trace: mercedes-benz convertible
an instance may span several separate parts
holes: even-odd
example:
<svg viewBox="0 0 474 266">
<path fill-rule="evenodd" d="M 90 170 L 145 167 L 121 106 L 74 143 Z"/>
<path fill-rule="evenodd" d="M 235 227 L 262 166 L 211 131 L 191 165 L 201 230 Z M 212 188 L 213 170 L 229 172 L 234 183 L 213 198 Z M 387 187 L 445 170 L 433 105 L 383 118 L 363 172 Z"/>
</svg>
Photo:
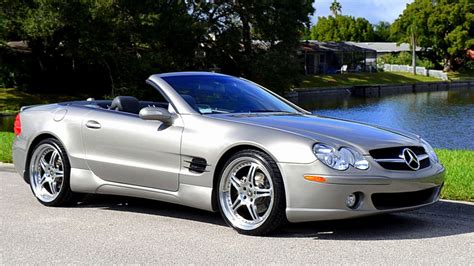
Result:
<svg viewBox="0 0 474 266">
<path fill-rule="evenodd" d="M 129 96 L 118 96 L 111 100 L 89 100 L 23 107 L 15 121 L 14 129 L 16 136 L 13 148 L 13 158 L 16 169 L 29 185 L 35 197 L 45 206 L 59 206 L 74 205 L 87 193 L 122 195 L 164 201 L 222 213 L 223 220 L 240 233 L 254 235 L 267 234 L 287 222 L 296 222 L 341 219 L 409 210 L 429 205 L 437 201 L 443 184 L 444 169 L 431 146 L 419 136 L 409 133 L 356 122 L 313 115 L 269 90 L 245 79 L 221 74 L 202 72 L 181 72 L 152 75 L 147 82 L 158 95 L 144 100 Z"/>
</svg>

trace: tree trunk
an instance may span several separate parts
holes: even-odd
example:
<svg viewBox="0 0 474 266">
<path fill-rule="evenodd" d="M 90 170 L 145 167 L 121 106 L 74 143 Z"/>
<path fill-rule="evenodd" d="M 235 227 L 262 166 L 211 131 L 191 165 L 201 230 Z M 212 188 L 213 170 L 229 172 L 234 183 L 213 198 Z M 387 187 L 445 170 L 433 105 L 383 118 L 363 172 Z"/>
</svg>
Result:
<svg viewBox="0 0 474 266">
<path fill-rule="evenodd" d="M 414 33 L 413 32 L 411 36 L 412 46 L 412 61 L 413 75 L 416 75 L 416 41 Z"/>
<path fill-rule="evenodd" d="M 106 67 L 110 82 L 111 88 L 111 96 L 114 97 L 115 97 L 115 87 L 114 80 L 112 75 L 112 71 L 110 67 L 110 66 L 105 59 L 103 59 L 103 63 L 105 66 Z"/>
<path fill-rule="evenodd" d="M 245 54 L 249 55 L 251 51 L 251 31 L 249 21 L 247 17 L 247 15 L 243 14 L 241 16 L 242 26 L 244 27 L 242 28 L 244 49 L 245 50 Z"/>
<path fill-rule="evenodd" d="M 443 61 L 444 61 L 443 71 L 448 72 L 452 70 L 452 62 L 453 64 L 452 56 L 447 55 Z"/>
<path fill-rule="evenodd" d="M 246 8 L 245 4 L 241 3 L 238 0 L 236 3 L 237 10 L 236 11 L 239 16 L 242 23 L 242 38 L 243 46 L 244 50 L 245 60 L 249 60 L 252 50 L 251 28 L 250 23 L 250 16 L 248 8 L 248 5 Z"/>
</svg>

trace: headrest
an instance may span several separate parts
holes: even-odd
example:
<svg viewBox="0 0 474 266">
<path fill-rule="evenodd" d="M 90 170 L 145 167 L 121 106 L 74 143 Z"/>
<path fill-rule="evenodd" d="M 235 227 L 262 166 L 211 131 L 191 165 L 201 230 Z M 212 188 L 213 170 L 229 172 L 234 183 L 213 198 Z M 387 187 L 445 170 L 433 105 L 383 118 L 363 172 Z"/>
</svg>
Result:
<svg viewBox="0 0 474 266">
<path fill-rule="evenodd" d="M 140 105 L 138 99 L 132 96 L 118 96 L 113 99 L 113 100 L 111 104 L 110 109 L 125 112 L 138 114 L 140 110 Z"/>
</svg>

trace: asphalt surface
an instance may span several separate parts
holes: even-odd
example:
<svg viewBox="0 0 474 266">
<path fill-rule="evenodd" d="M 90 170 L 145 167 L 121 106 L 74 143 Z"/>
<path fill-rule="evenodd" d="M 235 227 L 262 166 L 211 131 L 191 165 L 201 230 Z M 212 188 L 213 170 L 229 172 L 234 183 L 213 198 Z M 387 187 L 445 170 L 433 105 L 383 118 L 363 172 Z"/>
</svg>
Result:
<svg viewBox="0 0 474 266">
<path fill-rule="evenodd" d="M 304 264 L 344 263 L 357 264 L 459 264 L 466 265 L 474 263 L 474 204 L 442 201 L 430 207 L 410 212 L 343 221 L 321 222 L 288 225 L 273 235 L 266 237 L 252 237 L 240 235 L 225 225 L 221 217 L 217 214 L 160 202 L 111 196 L 88 196 L 80 206 L 69 208 L 47 208 L 38 203 L 31 193 L 29 187 L 11 168 L 0 166 L 1 227 L 0 238 L 0 264 L 83 263 L 99 263 L 222 264 L 226 263 L 239 264 L 279 263 Z"/>
</svg>

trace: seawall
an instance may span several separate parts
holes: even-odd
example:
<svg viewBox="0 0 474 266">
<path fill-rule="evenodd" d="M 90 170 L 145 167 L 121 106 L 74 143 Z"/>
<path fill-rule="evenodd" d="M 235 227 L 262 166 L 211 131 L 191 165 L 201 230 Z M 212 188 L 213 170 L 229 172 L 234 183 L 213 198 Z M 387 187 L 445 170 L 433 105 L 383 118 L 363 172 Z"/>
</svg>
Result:
<svg viewBox="0 0 474 266">
<path fill-rule="evenodd" d="M 326 87 L 308 88 L 295 88 L 291 93 L 286 94 L 286 98 L 295 103 L 298 103 L 300 99 L 310 100 L 311 97 L 319 97 L 334 94 L 348 94 L 361 97 L 378 97 L 397 94 L 422 92 L 437 91 L 442 91 L 467 88 L 471 89 L 474 88 L 474 80 L 468 81 L 451 81 L 429 82 L 424 82 L 408 84 L 394 84 L 372 85 L 360 85 L 341 87 L 332 87 L 324 88 Z"/>
</svg>

